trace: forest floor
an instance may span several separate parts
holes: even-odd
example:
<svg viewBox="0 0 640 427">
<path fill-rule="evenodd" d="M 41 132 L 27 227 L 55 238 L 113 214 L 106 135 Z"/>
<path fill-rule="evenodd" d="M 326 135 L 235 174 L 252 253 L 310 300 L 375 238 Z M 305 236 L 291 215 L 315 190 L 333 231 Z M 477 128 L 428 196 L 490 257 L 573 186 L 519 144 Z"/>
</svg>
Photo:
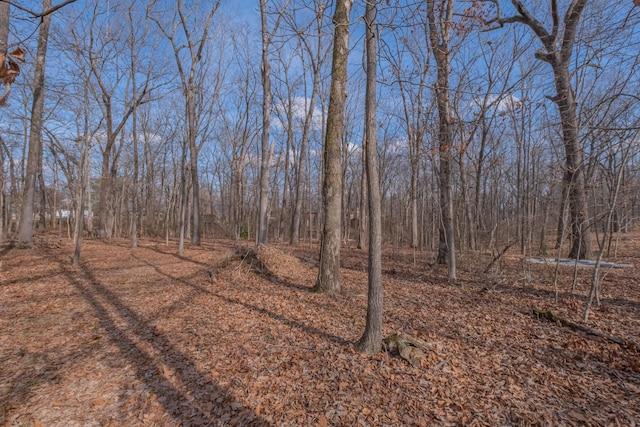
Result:
<svg viewBox="0 0 640 427">
<path fill-rule="evenodd" d="M 574 268 L 559 266 L 558 301 L 554 302 L 554 265 L 522 263 L 524 258 L 511 251 L 487 273 L 483 273 L 492 255 L 475 253 L 459 255 L 459 283 L 447 284 L 446 268 L 431 265 L 434 254 L 387 249 L 384 260 L 384 335 L 396 334 L 418 344 L 412 363 L 388 351 L 370 357 L 356 352 L 353 345 L 364 329 L 367 296 L 366 253 L 349 246 L 343 249 L 342 292 L 336 296 L 311 293 L 317 270 L 317 248 L 306 245 L 295 247 L 273 245 L 256 253 L 235 251 L 233 241 L 207 241 L 178 255 L 176 244 L 142 239 L 138 248 L 131 249 L 127 240 L 85 240 L 81 267 L 71 266 L 72 243 L 52 236 L 41 237 L 33 249 L 0 246 L 0 425 L 13 426 L 294 426 L 385 426 L 640 425 L 640 246 L 640 233 L 619 235 L 616 262 L 634 264 L 633 268 L 604 269 L 599 306 L 592 311 L 587 323 L 581 321 L 593 268 L 577 268 L 576 285 L 572 292 Z M 534 309 L 565 320 L 554 322 L 534 313 Z M 213 266 L 217 274 L 215 283 L 208 274 Z"/>
</svg>

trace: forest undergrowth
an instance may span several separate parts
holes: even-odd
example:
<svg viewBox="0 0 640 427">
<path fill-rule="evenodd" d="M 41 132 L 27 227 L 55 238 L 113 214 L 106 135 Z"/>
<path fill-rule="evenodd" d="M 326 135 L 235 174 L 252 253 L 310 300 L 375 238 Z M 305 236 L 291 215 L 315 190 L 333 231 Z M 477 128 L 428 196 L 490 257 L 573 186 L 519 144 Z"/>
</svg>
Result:
<svg viewBox="0 0 640 427">
<path fill-rule="evenodd" d="M 601 305 L 593 310 L 586 324 L 581 320 L 593 270 L 579 267 L 574 288 L 574 268 L 559 267 L 558 299 L 555 303 L 554 265 L 526 264 L 513 248 L 485 274 L 492 254 L 460 253 L 457 285 L 447 283 L 446 267 L 433 265 L 434 254 L 386 248 L 383 259 L 385 352 L 370 357 L 356 352 L 353 345 L 364 329 L 367 290 L 366 253 L 349 246 L 343 249 L 341 294 L 325 295 L 310 292 L 317 273 L 317 247 L 306 245 L 237 248 L 232 241 L 206 241 L 177 255 L 177 244 L 142 239 L 134 250 L 126 240 L 85 240 L 80 268 L 71 266 L 72 243 L 52 236 L 40 237 L 33 249 L 0 246 L 0 426 L 246 426 L 265 426 L 596 425 L 635 425 L 640 423 L 640 352 L 635 344 L 640 342 L 640 233 L 620 235 L 616 261 L 634 264 L 632 268 L 606 269 L 600 291 Z M 550 313 L 570 323 L 551 321 L 538 313 Z M 572 322 L 600 335 L 566 326 Z"/>
</svg>

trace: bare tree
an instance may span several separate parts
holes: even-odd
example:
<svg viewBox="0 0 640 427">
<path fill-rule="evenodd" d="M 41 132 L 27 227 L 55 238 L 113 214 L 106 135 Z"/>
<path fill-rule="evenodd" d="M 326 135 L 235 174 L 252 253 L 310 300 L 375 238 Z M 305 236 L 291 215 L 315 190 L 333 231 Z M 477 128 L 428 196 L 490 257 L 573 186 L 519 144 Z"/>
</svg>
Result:
<svg viewBox="0 0 640 427">
<path fill-rule="evenodd" d="M 453 128 L 449 94 L 450 84 L 451 56 L 450 45 L 453 14 L 455 0 L 446 0 L 440 3 L 437 9 L 435 5 L 435 0 L 427 0 L 427 8 L 430 42 L 437 66 L 436 101 L 438 106 L 439 126 L 438 138 L 439 144 L 439 174 L 441 221 L 439 231 L 440 235 L 437 262 L 441 264 L 448 263 L 448 277 L 451 282 L 456 281 L 455 232 L 453 218 L 453 195 L 451 179 Z"/>
<path fill-rule="evenodd" d="M 323 150 L 324 167 L 323 184 L 323 205 L 324 221 L 320 253 L 320 260 L 318 276 L 314 288 L 315 292 L 340 292 L 340 255 L 342 226 L 341 225 L 342 190 L 341 165 L 341 146 L 344 127 L 344 106 L 346 98 L 347 68 L 347 62 L 349 51 L 349 17 L 353 0 L 337 0 L 333 20 L 335 27 L 331 79 L 331 85 L 327 119 L 327 128 Z"/>
<path fill-rule="evenodd" d="M 422 3 L 416 3 L 415 6 L 408 6 L 399 10 L 399 15 L 391 18 L 398 19 L 406 23 L 406 27 L 389 25 L 392 29 L 393 41 L 385 45 L 384 54 L 384 59 L 391 64 L 392 81 L 397 85 L 402 103 L 402 124 L 405 129 L 409 149 L 410 179 L 410 185 L 411 247 L 417 248 L 419 238 L 418 215 L 419 169 L 421 153 L 432 102 L 427 103 L 427 81 L 430 69 L 430 58 L 429 51 L 426 47 L 429 43 L 428 26 L 423 24 L 426 19 Z"/>
<path fill-rule="evenodd" d="M 20 220 L 18 239 L 22 244 L 29 245 L 33 243 L 33 217 L 36 177 L 42 167 L 42 131 L 44 107 L 45 75 L 45 64 L 51 15 L 47 14 L 42 19 L 39 31 L 34 80 L 32 110 L 30 127 L 29 144 L 27 166 L 25 173 L 25 185 L 23 190 L 22 213 Z M 43 11 L 49 10 L 52 4 L 51 0 L 43 0 Z M 44 205 L 39 208 L 44 210 Z"/>
<path fill-rule="evenodd" d="M 267 19 L 266 0 L 260 0 L 262 44 L 262 58 L 261 67 L 263 91 L 263 97 L 262 110 L 263 116 L 261 146 L 260 185 L 258 220 L 257 245 L 266 245 L 268 238 L 268 220 L 269 184 L 270 166 L 273 146 L 270 142 L 270 123 L 272 99 L 271 84 L 271 68 L 269 60 L 269 48 L 274 35 L 277 30 L 284 11 L 290 0 L 285 1 L 273 27 L 271 32 L 269 32 Z"/>
<path fill-rule="evenodd" d="M 308 62 L 312 75 L 312 84 L 311 91 L 308 97 L 308 103 L 304 121 L 298 158 L 293 209 L 290 238 L 290 244 L 294 245 L 299 243 L 300 223 L 302 211 L 303 192 L 306 164 L 305 160 L 316 109 L 316 100 L 320 86 L 320 73 L 328 52 L 324 50 L 323 40 L 324 16 L 327 0 L 314 0 L 315 16 L 314 25 L 315 23 L 314 33 L 315 43 L 311 43 L 308 33 L 298 26 L 294 19 L 289 24 L 297 36 L 303 52 L 300 59 L 305 63 L 308 55 Z"/>
<path fill-rule="evenodd" d="M 260 170 L 260 192 L 258 216 L 257 245 L 266 245 L 268 237 L 268 209 L 269 179 L 271 156 L 272 149 L 270 147 L 270 123 L 272 96 L 271 89 L 271 78 L 270 74 L 271 70 L 268 52 L 271 41 L 271 36 L 268 31 L 266 4 L 266 0 L 260 0 L 261 27 L 262 41 L 262 58 L 261 67 L 263 91 L 262 114 L 261 161 Z"/>
<path fill-rule="evenodd" d="M 575 42 L 577 27 L 588 0 L 572 0 L 562 17 L 559 11 L 558 0 L 552 0 L 550 12 L 552 23 L 551 31 L 544 27 L 543 22 L 536 18 L 520 0 L 511 0 L 517 13 L 510 17 L 501 17 L 499 2 L 493 2 L 498 8 L 498 17 L 493 21 L 499 25 L 518 23 L 526 25 L 544 46 L 536 52 L 535 57 L 551 66 L 553 72 L 556 94 L 550 98 L 558 107 L 560 115 L 563 141 L 565 153 L 565 169 L 563 181 L 569 204 L 571 235 L 571 248 L 569 254 L 570 258 L 581 259 L 590 257 L 590 247 L 584 181 L 583 149 L 580 142 L 575 94 L 569 69 Z"/>
<path fill-rule="evenodd" d="M 366 29 L 365 41 L 366 57 L 365 129 L 366 170 L 368 190 L 369 232 L 368 283 L 368 301 L 365 331 L 356 345 L 358 350 L 370 354 L 379 353 L 382 343 L 383 297 L 381 264 L 382 244 L 381 207 L 379 181 L 376 130 L 377 132 L 376 113 L 376 77 L 377 57 L 376 48 L 377 40 L 376 27 L 377 2 L 369 0 L 366 5 L 365 21 Z"/>
<path fill-rule="evenodd" d="M 98 141 L 102 157 L 101 164 L 99 196 L 97 213 L 98 219 L 98 235 L 102 238 L 111 238 L 115 227 L 118 167 L 123 144 L 118 141 L 135 107 L 144 102 L 152 89 L 150 79 L 140 83 L 140 89 L 134 98 L 130 92 L 129 71 L 119 65 L 125 44 L 121 38 L 124 32 L 117 31 L 111 23 L 105 26 L 104 17 L 113 11 L 104 11 L 98 1 L 87 5 L 89 20 L 87 29 L 83 25 L 84 15 L 80 15 L 70 23 L 71 38 L 66 34 L 58 37 L 64 43 L 68 43 L 64 48 L 73 58 L 76 63 L 86 65 L 78 68 L 81 73 L 86 73 L 93 81 L 89 92 L 100 108 L 104 121 L 104 137 Z"/>
<path fill-rule="evenodd" d="M 203 141 L 198 142 L 198 124 L 199 118 L 197 110 L 198 96 L 197 92 L 201 82 L 197 81 L 197 73 L 200 68 L 199 64 L 203 58 L 203 53 L 214 16 L 220 5 L 220 0 L 213 2 L 200 28 L 193 28 L 187 16 L 188 12 L 185 8 L 182 1 L 178 0 L 176 4 L 177 17 L 168 30 L 164 28 L 164 24 L 157 20 L 155 21 L 160 29 L 171 44 L 184 98 L 185 118 L 186 122 L 185 137 L 185 142 L 189 156 L 189 167 L 191 175 L 192 195 L 192 236 L 191 243 L 196 246 L 200 245 L 201 236 L 200 217 L 200 197 L 198 163 L 198 157 Z M 181 54 L 185 49 L 187 53 L 185 58 Z M 196 33 L 201 30 L 200 34 Z"/>
</svg>

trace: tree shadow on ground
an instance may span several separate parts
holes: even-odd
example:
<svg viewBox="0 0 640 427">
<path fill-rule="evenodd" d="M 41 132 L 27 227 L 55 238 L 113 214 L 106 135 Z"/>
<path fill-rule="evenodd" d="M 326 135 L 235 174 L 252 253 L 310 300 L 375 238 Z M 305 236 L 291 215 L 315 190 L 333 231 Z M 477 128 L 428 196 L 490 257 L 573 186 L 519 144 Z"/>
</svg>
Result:
<svg viewBox="0 0 640 427">
<path fill-rule="evenodd" d="M 264 315 L 288 326 L 319 337 L 326 340 L 346 347 L 351 346 L 351 342 L 345 339 L 304 323 L 290 319 L 280 314 L 262 307 L 230 297 L 223 295 L 219 292 L 215 292 L 202 285 L 187 279 L 171 275 L 161 270 L 158 266 L 138 257 L 135 257 L 141 262 L 153 268 L 157 274 L 161 275 L 173 281 L 186 285 L 199 293 L 209 295 L 217 298 L 227 303 L 240 305 L 254 312 Z M 276 285 L 289 287 L 295 289 L 310 292 L 310 288 L 300 285 L 293 284 L 275 277 L 263 276 L 266 279 Z M 165 255 L 173 255 L 168 253 Z"/>
<path fill-rule="evenodd" d="M 302 285 L 297 284 L 283 278 L 272 272 L 269 272 L 261 275 L 274 284 L 284 286 L 289 288 L 307 292 L 311 292 L 312 288 Z M 171 256 L 179 260 L 201 266 L 208 270 L 215 267 L 211 264 L 195 260 L 192 259 L 174 252 L 167 251 L 163 251 L 154 246 L 149 246 L 144 248 L 163 255 Z M 137 258 L 139 261 L 144 262 L 151 267 L 153 265 L 139 258 Z M 178 278 L 171 277 L 174 281 Z M 156 269 L 161 275 L 163 273 Z"/>
<path fill-rule="evenodd" d="M 157 396 L 157 400 L 177 425 L 200 425 L 221 426 L 230 424 L 253 426 L 268 426 L 268 422 L 257 415 L 250 409 L 235 401 L 232 392 L 220 385 L 206 374 L 199 371 L 187 355 L 176 348 L 164 334 L 123 302 L 117 294 L 99 281 L 87 266 L 83 266 L 77 274 L 67 270 L 67 278 L 92 308 L 100 324 L 108 334 L 113 343 L 119 348 L 121 354 L 132 366 L 138 379 L 153 393 Z M 141 341 L 149 344 L 152 350 L 147 351 L 137 343 Z M 118 317 L 126 322 L 124 326 L 120 326 L 115 322 Z"/>
<path fill-rule="evenodd" d="M 0 257 L 1 257 L 7 254 L 15 247 L 15 243 L 13 242 L 9 242 L 5 244 L 4 244 L 2 249 L 0 249 Z"/>
<path fill-rule="evenodd" d="M 26 402 L 33 396 L 37 394 L 38 386 L 45 383 L 56 382 L 60 379 L 61 372 L 68 366 L 79 363 L 88 358 L 97 350 L 98 343 L 91 343 L 80 348 L 69 349 L 60 346 L 44 351 L 30 352 L 21 348 L 11 353 L 3 355 L 0 359 L 0 370 L 2 382 L 10 385 L 0 395 L 0 425 L 15 425 L 8 422 L 12 420 L 9 415 L 14 408 L 18 408 Z M 14 369 L 4 364 L 10 359 L 26 360 L 26 364 L 20 363 Z"/>
<path fill-rule="evenodd" d="M 493 289 L 503 293 L 524 293 L 537 298 L 551 300 L 555 299 L 555 290 L 551 289 L 542 289 L 527 285 L 518 286 L 499 284 L 492 287 Z M 640 310 L 640 302 L 632 300 L 617 297 L 617 298 L 600 297 L 600 303 L 602 304 L 606 303 L 617 306 L 630 308 L 634 310 Z M 576 299 L 586 304 L 588 296 L 580 293 L 567 291 L 560 291 L 558 294 L 558 298 L 567 299 Z"/>
</svg>

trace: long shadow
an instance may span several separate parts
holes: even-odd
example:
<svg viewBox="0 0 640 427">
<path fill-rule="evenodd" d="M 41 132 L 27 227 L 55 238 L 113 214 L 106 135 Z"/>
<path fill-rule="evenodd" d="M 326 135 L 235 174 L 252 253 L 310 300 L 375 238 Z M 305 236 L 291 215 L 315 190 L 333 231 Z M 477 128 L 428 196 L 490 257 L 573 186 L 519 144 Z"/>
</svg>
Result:
<svg viewBox="0 0 640 427">
<path fill-rule="evenodd" d="M 15 247 L 15 243 L 13 242 L 8 242 L 2 250 L 0 250 L 0 257 L 1 257 L 7 254 Z"/>
<path fill-rule="evenodd" d="M 134 367 L 136 377 L 158 396 L 158 401 L 173 418 L 176 424 L 222 426 L 232 422 L 238 425 L 257 426 L 269 426 L 268 422 L 260 417 L 251 410 L 233 401 L 233 397 L 230 391 L 209 378 L 205 373 L 198 371 L 189 357 L 174 347 L 166 336 L 123 302 L 117 295 L 102 284 L 87 267 L 83 265 L 80 272 L 86 279 L 86 283 L 71 272 L 67 272 L 68 279 L 93 309 L 101 325 L 108 333 L 111 339 L 118 347 L 121 353 Z M 99 301 L 100 296 L 105 299 L 127 323 L 127 328 L 120 328 L 113 319 L 107 307 Z M 161 360 L 162 364 L 127 336 L 128 332 L 143 341 L 151 345 Z"/>
<path fill-rule="evenodd" d="M 33 284 L 33 283 L 49 279 L 49 280 L 55 277 L 63 274 L 63 271 L 57 270 L 58 271 L 49 272 L 45 274 L 39 275 L 32 275 L 28 277 L 21 278 L 17 278 L 12 280 L 8 280 L 0 283 L 0 286 L 20 285 L 18 284 L 26 285 Z"/>
<path fill-rule="evenodd" d="M 318 336 L 329 341 L 346 347 L 351 346 L 351 343 L 343 338 L 329 333 L 312 326 L 293 320 L 287 318 L 282 315 L 258 306 L 219 294 L 210 290 L 205 287 L 183 278 L 173 276 L 162 271 L 156 266 L 142 259 L 136 258 L 140 261 L 152 267 L 158 274 L 166 277 L 172 280 L 183 284 L 203 294 L 209 295 L 231 304 L 237 304 L 255 312 L 265 315 L 290 327 L 298 329 L 306 333 Z M 309 292 L 309 288 L 299 285 L 294 284 L 275 282 L 277 284 L 305 290 Z"/>
<path fill-rule="evenodd" d="M 306 292 L 312 292 L 312 288 L 302 285 L 290 282 L 290 281 L 283 279 L 278 276 L 274 274 L 268 274 L 262 276 L 272 283 L 276 285 L 286 287 L 288 288 Z"/>
<path fill-rule="evenodd" d="M 71 365 L 81 363 L 95 352 L 100 344 L 97 343 L 88 343 L 88 345 L 71 351 L 62 347 L 57 347 L 49 350 L 38 352 L 22 352 L 18 355 L 1 355 L 0 360 L 0 380 L 6 384 L 11 384 L 4 391 L 0 392 L 0 425 L 9 425 L 7 417 L 12 410 L 21 406 L 37 393 L 37 386 L 43 383 L 56 381 L 64 369 Z M 33 361 L 33 365 L 26 368 L 21 364 L 17 371 L 2 365 L 12 357 L 28 358 Z"/>
<path fill-rule="evenodd" d="M 179 254 L 172 251 L 163 251 L 156 247 L 152 246 L 147 246 L 143 248 L 160 254 L 174 257 L 182 261 L 194 264 L 199 265 L 206 268 L 210 268 L 213 266 L 208 263 L 195 260 Z"/>
<path fill-rule="evenodd" d="M 535 297 L 551 299 L 551 298 L 555 298 L 555 291 L 551 289 L 550 290 L 540 289 L 525 285 L 526 286 L 512 286 L 501 284 L 503 285 L 496 285 L 494 288 L 504 293 L 510 293 L 514 294 L 521 293 L 525 293 Z M 607 303 L 620 306 L 629 307 L 635 310 L 640 310 L 640 302 L 635 301 L 622 298 L 604 298 L 600 298 L 601 303 Z M 574 298 L 582 301 L 586 303 L 587 296 L 564 291 L 557 294 L 561 298 Z"/>
</svg>

